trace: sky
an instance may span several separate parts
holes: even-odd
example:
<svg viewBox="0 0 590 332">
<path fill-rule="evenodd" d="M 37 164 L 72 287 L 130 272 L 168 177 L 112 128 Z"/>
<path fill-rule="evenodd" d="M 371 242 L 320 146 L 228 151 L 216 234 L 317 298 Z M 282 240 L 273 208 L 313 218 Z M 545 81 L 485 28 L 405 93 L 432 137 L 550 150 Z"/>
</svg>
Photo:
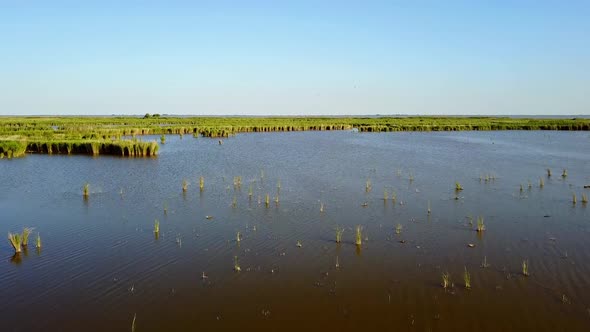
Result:
<svg viewBox="0 0 590 332">
<path fill-rule="evenodd" d="M 590 114 L 590 1 L 419 1 L 321 1 L 223 1 L 20 1 L 0 0 L 0 115 L 98 115 L 151 113 L 206 115 L 353 115 L 376 114 L 471 115 L 543 115 Z"/>
</svg>

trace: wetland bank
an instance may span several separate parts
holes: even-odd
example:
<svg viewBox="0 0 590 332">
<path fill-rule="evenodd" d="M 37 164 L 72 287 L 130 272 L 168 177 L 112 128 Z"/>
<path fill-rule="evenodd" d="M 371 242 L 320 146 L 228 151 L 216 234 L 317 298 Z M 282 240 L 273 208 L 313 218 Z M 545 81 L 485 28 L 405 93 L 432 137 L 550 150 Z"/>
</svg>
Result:
<svg viewBox="0 0 590 332">
<path fill-rule="evenodd" d="M 179 125 L 139 132 L 124 128 L 143 128 L 135 123 L 104 129 L 107 134 L 92 139 L 112 141 L 114 136 L 159 144 L 157 157 L 140 158 L 28 153 L 24 157 L 1 160 L 0 205 L 3 232 L 19 232 L 25 227 L 34 228 L 29 245 L 16 257 L 9 241 L 1 242 L 0 289 L 2 317 L 6 331 L 105 331 L 224 330 L 311 330 L 504 331 L 509 330 L 586 331 L 590 323 L 590 212 L 581 197 L 589 194 L 590 174 L 590 134 L 586 131 L 507 130 L 495 131 L 468 130 L 392 132 L 395 124 L 371 127 L 389 130 L 365 130 L 351 120 L 324 124 L 323 131 L 307 131 L 292 122 L 292 130 L 231 129 L 227 126 Z M 47 121 L 42 125 L 18 124 L 20 140 L 36 141 L 48 125 L 65 141 L 85 131 Z M 557 125 L 552 129 L 585 129 L 584 121 Z M 198 136 L 224 136 L 220 139 L 193 138 L 196 127 Z M 37 232 L 42 237 L 43 247 L 34 248 Z M 224 127 L 224 135 L 205 135 Z"/>
</svg>

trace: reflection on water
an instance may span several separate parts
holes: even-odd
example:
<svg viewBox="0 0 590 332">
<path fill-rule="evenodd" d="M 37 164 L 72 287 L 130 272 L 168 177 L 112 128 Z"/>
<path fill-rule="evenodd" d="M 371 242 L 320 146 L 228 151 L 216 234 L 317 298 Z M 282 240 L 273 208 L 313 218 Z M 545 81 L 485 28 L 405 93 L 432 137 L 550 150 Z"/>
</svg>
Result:
<svg viewBox="0 0 590 332">
<path fill-rule="evenodd" d="M 505 330 L 586 331 L 590 323 L 590 214 L 585 203 L 572 204 L 572 195 L 590 194 L 583 186 L 590 184 L 590 137 L 584 132 L 513 132 L 468 132 L 363 134 L 352 132 L 302 132 L 243 134 L 223 141 L 168 136 L 159 158 L 129 158 L 34 155 L 0 162 L 0 191 L 1 231 L 5 233 L 31 226 L 43 234 L 43 252 L 14 254 L 7 241 L 0 243 L 0 253 L 6 258 L 0 268 L 0 299 L 0 313 L 5 331 L 129 331 L 136 312 L 136 331 L 253 329 L 264 330 L 375 330 L 500 331 Z M 362 246 L 355 245 L 355 226 L 362 226 Z M 448 272 L 451 287 L 445 291 L 441 285 L 443 272 Z M 90 197 L 81 200 L 83 183 L 90 182 Z M 484 217 L 486 231 L 475 231 L 478 216 Z M 344 228 L 341 243 L 336 243 L 336 227 Z M 522 261 L 529 261 L 529 277 L 522 274 Z M 470 274 L 471 290 L 465 288 L 464 271 Z M 160 220 L 159 232 L 154 233 L 154 219 Z M 464 189 L 457 194 L 454 182 L 458 181 Z M 189 183 L 186 191 L 181 190 L 183 178 Z M 560 177 L 564 168 L 569 176 Z"/>
</svg>

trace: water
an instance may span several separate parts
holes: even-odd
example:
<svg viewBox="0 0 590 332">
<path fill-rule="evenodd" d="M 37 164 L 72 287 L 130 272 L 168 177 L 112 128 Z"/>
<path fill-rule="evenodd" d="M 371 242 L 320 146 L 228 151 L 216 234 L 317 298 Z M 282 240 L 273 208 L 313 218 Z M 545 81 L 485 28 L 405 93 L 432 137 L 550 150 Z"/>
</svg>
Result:
<svg viewBox="0 0 590 332">
<path fill-rule="evenodd" d="M 580 202 L 584 184 L 590 184 L 590 134 L 582 132 L 460 132 L 363 134 L 348 132 L 301 132 L 244 134 L 225 140 L 222 146 L 214 139 L 168 136 L 158 158 L 133 158 L 33 155 L 0 162 L 0 234 L 35 226 L 28 250 L 15 258 L 7 240 L 0 241 L 0 315 L 4 331 L 129 331 L 136 313 L 136 331 L 253 329 L 264 330 L 342 330 L 473 331 L 529 330 L 542 331 L 587 331 L 590 326 L 590 208 Z M 483 215 L 487 230 L 479 236 L 468 219 Z M 363 225 L 363 246 L 359 249 L 354 245 L 354 226 Z M 441 274 L 448 271 L 455 287 L 443 290 Z M 472 290 L 465 290 L 462 277 L 465 267 L 471 274 Z M 335 244 L 335 226 L 345 227 L 342 244 Z M 81 186 L 89 181 L 91 194 L 87 201 L 82 199 Z M 521 275 L 521 262 L 528 258 L 530 277 Z M 397 201 L 383 201 L 383 190 L 396 193 Z M 44 244 L 40 252 L 33 247 L 38 230 Z M 153 234 L 154 219 L 160 219 L 160 237 Z M 233 177 L 242 176 L 242 188 L 234 188 Z M 184 178 L 191 184 L 184 195 L 180 186 Z M 205 190 L 199 192 L 198 177 L 205 177 Z M 238 257 L 241 272 L 234 272 L 234 256 Z M 268 209 L 263 202 L 266 192 L 272 197 Z M 367 178 L 373 183 L 371 192 L 364 191 Z M 455 180 L 465 189 L 455 194 Z M 248 184 L 252 183 L 254 195 L 248 199 Z M 235 240 L 238 230 L 244 238 L 238 245 Z M 278 206 L 273 200 L 281 183 Z M 572 205 L 572 193 L 578 194 L 578 204 Z M 398 223 L 404 227 L 400 235 L 394 232 Z M 490 267 L 481 268 L 484 255 Z M 550 179 L 545 173 L 548 167 L 554 172 Z M 569 175 L 564 179 L 560 174 L 565 167 Z M 479 180 L 488 173 L 494 180 Z"/>
</svg>

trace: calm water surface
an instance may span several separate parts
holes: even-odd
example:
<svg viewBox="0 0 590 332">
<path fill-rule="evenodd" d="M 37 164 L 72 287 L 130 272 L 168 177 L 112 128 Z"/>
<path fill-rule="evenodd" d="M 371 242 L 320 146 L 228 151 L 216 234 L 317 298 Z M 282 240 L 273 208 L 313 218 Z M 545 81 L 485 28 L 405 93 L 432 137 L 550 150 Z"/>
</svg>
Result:
<svg viewBox="0 0 590 332">
<path fill-rule="evenodd" d="M 590 134 L 582 132 L 510 132 L 470 132 L 362 134 L 351 132 L 308 132 L 244 134 L 225 140 L 223 146 L 211 139 L 169 136 L 158 158 L 127 159 L 107 157 L 29 155 L 24 158 L 0 161 L 0 234 L 30 226 L 40 233 L 44 247 L 39 251 L 32 246 L 16 258 L 7 240 L 0 241 L 0 316 L 4 331 L 131 331 L 131 322 L 136 314 L 136 331 L 293 330 L 505 331 L 510 330 L 561 331 L 588 331 L 590 327 L 590 210 L 580 199 L 590 181 Z M 354 243 L 354 226 L 363 225 L 363 245 L 359 248 Z M 481 235 L 474 230 L 477 216 L 484 217 L 487 230 Z M 443 272 L 449 272 L 454 287 L 446 290 L 441 286 Z M 87 202 L 81 198 L 81 186 L 88 181 L 92 192 Z M 345 227 L 342 244 L 335 243 L 335 227 Z M 464 289 L 463 270 L 470 272 L 472 289 Z M 523 277 L 520 264 L 528 258 L 530 277 Z M 383 200 L 384 190 L 396 193 L 396 201 Z M 160 235 L 156 237 L 153 231 L 154 219 L 160 219 Z M 199 191 L 198 176 L 206 178 L 204 192 Z M 233 178 L 241 175 L 242 187 L 234 187 Z M 241 272 L 234 272 L 234 256 L 238 257 Z M 185 194 L 181 187 L 183 178 L 191 184 Z M 459 181 L 465 190 L 455 193 L 455 181 Z M 268 208 L 263 201 L 267 193 L 272 197 Z M 370 192 L 364 191 L 367 179 L 373 184 Z M 404 228 L 399 235 L 394 230 L 399 223 Z M 236 243 L 236 232 L 242 233 L 242 242 Z M 551 168 L 554 175 L 548 179 L 545 169 Z M 250 183 L 254 191 L 251 199 L 247 196 Z M 485 256 L 490 267 L 481 268 Z M 279 205 L 272 201 L 279 191 Z M 574 192 L 579 202 L 571 204 Z M 560 177 L 565 167 L 568 177 Z M 495 177 L 485 182 L 485 174 Z"/>
</svg>

